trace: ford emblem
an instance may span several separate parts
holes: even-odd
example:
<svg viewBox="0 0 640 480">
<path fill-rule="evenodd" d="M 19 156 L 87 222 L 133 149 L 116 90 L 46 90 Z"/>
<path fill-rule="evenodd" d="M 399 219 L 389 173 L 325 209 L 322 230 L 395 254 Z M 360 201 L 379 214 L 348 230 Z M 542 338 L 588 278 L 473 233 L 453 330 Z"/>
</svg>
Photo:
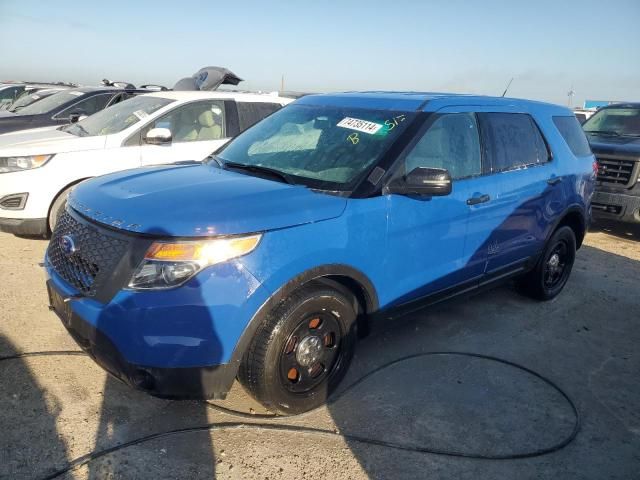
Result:
<svg viewBox="0 0 640 480">
<path fill-rule="evenodd" d="M 70 255 L 74 254 L 77 250 L 74 239 L 72 235 L 63 235 L 59 241 L 59 245 L 63 253 Z"/>
</svg>

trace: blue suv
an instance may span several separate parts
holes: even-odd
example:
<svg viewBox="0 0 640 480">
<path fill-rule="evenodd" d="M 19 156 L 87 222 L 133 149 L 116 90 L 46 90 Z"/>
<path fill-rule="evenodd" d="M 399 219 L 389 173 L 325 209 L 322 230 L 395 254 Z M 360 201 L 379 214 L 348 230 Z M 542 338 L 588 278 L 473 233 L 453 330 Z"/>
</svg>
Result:
<svg viewBox="0 0 640 480">
<path fill-rule="evenodd" d="M 441 94 L 369 92 L 306 96 L 245 131 L 203 164 L 179 164 L 126 171 L 86 181 L 74 189 L 56 227 L 46 255 L 47 284 L 52 308 L 81 347 L 108 371 L 128 384 L 157 396 L 173 398 L 224 398 L 235 378 L 261 403 L 279 415 L 303 412 L 322 404 L 344 375 L 352 356 L 355 340 L 373 316 L 388 318 L 514 277 L 523 292 L 542 301 L 556 297 L 566 284 L 590 219 L 590 204 L 597 167 L 582 129 L 572 112 L 560 106 L 513 99 Z"/>
</svg>

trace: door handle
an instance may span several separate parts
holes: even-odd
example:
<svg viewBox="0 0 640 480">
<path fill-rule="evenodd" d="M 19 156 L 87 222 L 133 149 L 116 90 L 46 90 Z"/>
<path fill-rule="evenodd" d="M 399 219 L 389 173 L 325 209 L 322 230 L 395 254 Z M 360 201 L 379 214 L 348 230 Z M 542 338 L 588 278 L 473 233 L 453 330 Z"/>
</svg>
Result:
<svg viewBox="0 0 640 480">
<path fill-rule="evenodd" d="M 562 182 L 562 177 L 552 177 L 547 180 L 547 183 L 552 186 L 555 185 L 560 184 L 558 183 Z"/>
<path fill-rule="evenodd" d="M 490 196 L 487 194 L 481 194 L 483 195 L 475 196 L 470 198 L 466 201 L 467 205 L 476 205 L 481 203 L 485 203 L 490 201 Z"/>
</svg>

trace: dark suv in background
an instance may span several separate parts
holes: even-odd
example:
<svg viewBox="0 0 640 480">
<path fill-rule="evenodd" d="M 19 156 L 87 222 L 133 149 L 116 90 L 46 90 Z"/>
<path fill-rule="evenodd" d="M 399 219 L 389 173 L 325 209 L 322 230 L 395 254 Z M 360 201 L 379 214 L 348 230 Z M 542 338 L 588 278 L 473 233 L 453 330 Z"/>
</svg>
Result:
<svg viewBox="0 0 640 480">
<path fill-rule="evenodd" d="M 21 109 L 17 113 L 0 117 L 0 134 L 21 130 L 50 126 L 71 124 L 83 116 L 89 116 L 98 111 L 127 99 L 137 94 L 148 93 L 156 90 L 130 88 L 108 87 L 82 87 L 61 91 Z"/>
<path fill-rule="evenodd" d="M 614 104 L 603 108 L 584 123 L 583 127 L 599 165 L 595 192 L 592 203 L 593 214 L 594 218 L 605 218 L 640 224 L 640 103 L 626 103 L 624 104 Z"/>
</svg>

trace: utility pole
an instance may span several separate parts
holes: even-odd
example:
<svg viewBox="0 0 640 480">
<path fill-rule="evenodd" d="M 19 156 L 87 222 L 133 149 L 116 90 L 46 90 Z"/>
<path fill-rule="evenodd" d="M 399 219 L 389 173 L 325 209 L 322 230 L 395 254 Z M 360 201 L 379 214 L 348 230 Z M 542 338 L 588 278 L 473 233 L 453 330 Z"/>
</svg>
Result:
<svg viewBox="0 0 640 480">
<path fill-rule="evenodd" d="M 572 108 L 573 102 L 573 98 L 575 94 L 575 92 L 573 89 L 573 84 L 572 84 L 570 89 L 568 93 L 567 92 L 568 100 L 568 107 L 571 108 Z"/>
<path fill-rule="evenodd" d="M 281 79 L 281 86 L 280 91 L 283 92 L 284 90 L 284 74 L 282 74 Z"/>
</svg>

